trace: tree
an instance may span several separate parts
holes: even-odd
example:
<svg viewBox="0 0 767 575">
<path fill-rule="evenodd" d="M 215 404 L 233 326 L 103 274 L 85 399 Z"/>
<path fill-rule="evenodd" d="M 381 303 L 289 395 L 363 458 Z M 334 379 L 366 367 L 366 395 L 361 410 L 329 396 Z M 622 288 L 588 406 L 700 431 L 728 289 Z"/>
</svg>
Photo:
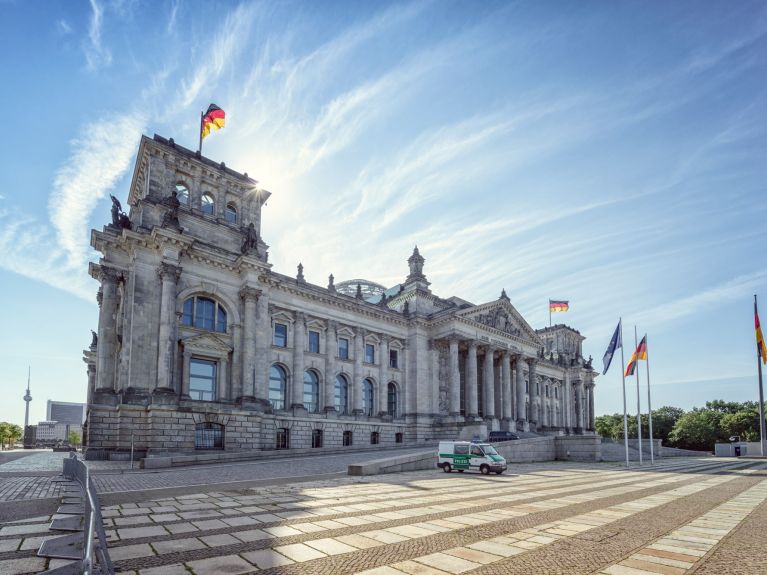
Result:
<svg viewBox="0 0 767 575">
<path fill-rule="evenodd" d="M 717 441 L 724 441 L 727 437 L 721 426 L 721 420 L 724 415 L 721 411 L 716 410 L 694 408 L 693 411 L 687 413 L 677 420 L 672 431 L 669 436 L 670 443 L 676 447 L 695 450 L 713 451 L 714 445 Z"/>
<path fill-rule="evenodd" d="M 759 425 L 759 413 L 757 409 L 747 409 L 732 413 L 727 413 L 722 416 L 721 421 L 721 426 L 725 435 L 729 436 L 739 436 L 742 441 L 759 441 L 760 432 Z"/>
<path fill-rule="evenodd" d="M 0 449 L 5 449 L 6 446 L 10 447 L 19 439 L 23 436 L 23 433 L 20 426 L 6 422 L 0 422 Z"/>
<path fill-rule="evenodd" d="M 70 431 L 68 435 L 68 443 L 73 446 L 79 445 L 81 439 L 79 434 L 75 431 Z"/>
<path fill-rule="evenodd" d="M 606 415 L 595 417 L 595 428 L 598 434 L 603 437 L 615 440 L 623 440 L 623 416 L 620 414 L 615 414 L 611 415 Z"/>
<path fill-rule="evenodd" d="M 664 444 L 668 444 L 668 438 L 677 420 L 685 414 L 684 410 L 680 408 L 669 406 L 665 406 L 652 411 L 653 435 L 655 439 L 661 439 Z M 649 421 L 647 417 L 642 416 L 643 437 L 649 437 Z"/>
</svg>

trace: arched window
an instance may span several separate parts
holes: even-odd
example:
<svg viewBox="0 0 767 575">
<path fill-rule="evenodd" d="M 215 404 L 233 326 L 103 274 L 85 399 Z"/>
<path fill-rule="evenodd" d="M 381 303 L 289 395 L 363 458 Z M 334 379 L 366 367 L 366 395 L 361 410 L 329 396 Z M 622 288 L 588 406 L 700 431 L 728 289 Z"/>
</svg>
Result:
<svg viewBox="0 0 767 575">
<path fill-rule="evenodd" d="M 225 217 L 226 221 L 230 224 L 237 224 L 237 210 L 235 205 L 230 203 L 226 207 L 225 213 Z"/>
<path fill-rule="evenodd" d="M 348 409 L 348 383 L 345 377 L 340 374 L 336 376 L 335 385 L 334 398 L 335 408 L 339 414 L 346 414 Z"/>
<path fill-rule="evenodd" d="M 224 449 L 224 425 L 210 422 L 204 422 L 195 424 L 195 449 L 199 450 L 214 449 Z"/>
<path fill-rule="evenodd" d="M 365 415 L 372 416 L 373 414 L 373 409 L 374 389 L 373 382 L 369 379 L 364 379 L 362 388 L 363 396 L 363 412 Z"/>
<path fill-rule="evenodd" d="M 315 372 L 309 370 L 304 373 L 303 405 L 308 412 L 316 412 L 318 409 L 319 385 L 319 379 Z"/>
<path fill-rule="evenodd" d="M 394 382 L 390 382 L 387 387 L 387 412 L 390 416 L 395 417 L 397 416 L 397 405 L 398 401 L 396 384 Z"/>
<path fill-rule="evenodd" d="M 227 317 L 226 312 L 220 304 L 210 298 L 199 296 L 193 296 L 184 301 L 182 319 L 182 324 L 196 327 L 202 329 L 224 333 L 227 331 Z"/>
<path fill-rule="evenodd" d="M 203 213 L 209 215 L 214 215 L 215 207 L 214 199 L 212 195 L 208 193 L 204 193 L 201 198 L 201 208 Z"/>
<path fill-rule="evenodd" d="M 189 204 L 189 191 L 187 187 L 182 183 L 177 183 L 175 186 L 176 196 L 179 202 L 183 205 L 188 206 Z"/>
<path fill-rule="evenodd" d="M 287 381 L 287 373 L 280 365 L 273 365 L 270 369 L 269 386 L 269 400 L 275 410 L 285 410 L 285 396 Z"/>
</svg>

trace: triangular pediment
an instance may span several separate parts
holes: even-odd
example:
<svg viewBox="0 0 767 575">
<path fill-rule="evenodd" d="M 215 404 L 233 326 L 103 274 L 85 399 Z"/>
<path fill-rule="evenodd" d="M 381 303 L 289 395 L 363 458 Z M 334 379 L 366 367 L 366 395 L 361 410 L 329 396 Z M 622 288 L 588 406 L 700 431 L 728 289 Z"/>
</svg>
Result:
<svg viewBox="0 0 767 575">
<path fill-rule="evenodd" d="M 459 317 L 476 322 L 497 331 L 542 345 L 542 342 L 535 331 L 507 299 L 501 299 L 462 310 L 455 315 Z"/>
<path fill-rule="evenodd" d="M 183 339 L 182 343 L 185 349 L 195 352 L 205 353 L 204 352 L 212 353 L 219 355 L 230 353 L 233 349 L 227 343 L 217 336 L 210 333 L 203 333 Z"/>
</svg>

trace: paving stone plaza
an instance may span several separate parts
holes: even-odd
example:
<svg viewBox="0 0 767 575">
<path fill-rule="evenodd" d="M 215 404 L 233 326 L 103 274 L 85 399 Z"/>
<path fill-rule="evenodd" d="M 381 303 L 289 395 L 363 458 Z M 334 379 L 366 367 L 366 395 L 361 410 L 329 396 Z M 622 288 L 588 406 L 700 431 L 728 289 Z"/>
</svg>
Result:
<svg viewBox="0 0 767 575">
<path fill-rule="evenodd" d="M 445 474 L 438 470 L 363 477 L 338 476 L 312 481 L 212 490 L 204 487 L 181 488 L 183 473 L 200 473 L 199 469 L 180 470 L 168 488 L 150 487 L 157 478 L 174 472 L 134 473 L 133 489 L 107 496 L 103 508 L 111 555 L 118 573 L 200 575 L 250 573 L 296 574 L 437 575 L 464 573 L 692 574 L 767 573 L 767 502 L 767 462 L 758 459 L 678 458 L 627 470 L 615 464 L 556 462 L 514 465 L 506 475 Z M 50 514 L 0 525 L 0 574 L 38 573 L 59 563 L 36 557 L 36 550 L 49 533 Z M 113 473 L 102 470 L 99 491 L 119 491 L 124 486 L 109 479 Z"/>
</svg>

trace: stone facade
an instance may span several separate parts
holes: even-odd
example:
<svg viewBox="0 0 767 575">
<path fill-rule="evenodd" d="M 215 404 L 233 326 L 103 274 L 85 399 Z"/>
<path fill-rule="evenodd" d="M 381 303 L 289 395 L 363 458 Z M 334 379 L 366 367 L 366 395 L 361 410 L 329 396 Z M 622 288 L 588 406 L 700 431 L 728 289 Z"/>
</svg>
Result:
<svg viewBox="0 0 767 575">
<path fill-rule="evenodd" d="M 258 187 L 257 181 L 157 136 L 141 140 L 128 197 L 128 214 L 113 197 L 112 224 L 92 233 L 91 244 L 103 257 L 90 265 L 90 274 L 100 281 L 98 330 L 84 355 L 88 376 L 87 446 L 90 458 L 133 447 L 140 453 L 157 454 L 215 449 L 236 450 L 413 444 L 500 429 L 567 434 L 593 434 L 594 371 L 581 355 L 582 335 L 565 325 L 535 331 L 514 308 L 504 290 L 498 299 L 478 306 L 456 297 L 443 299 L 431 292 L 424 270 L 425 261 L 416 247 L 408 261 L 409 273 L 403 283 L 390 289 L 364 280 L 319 286 L 306 282 L 300 263 L 295 278 L 273 271 L 261 232 L 261 213 L 270 193 Z"/>
</svg>

